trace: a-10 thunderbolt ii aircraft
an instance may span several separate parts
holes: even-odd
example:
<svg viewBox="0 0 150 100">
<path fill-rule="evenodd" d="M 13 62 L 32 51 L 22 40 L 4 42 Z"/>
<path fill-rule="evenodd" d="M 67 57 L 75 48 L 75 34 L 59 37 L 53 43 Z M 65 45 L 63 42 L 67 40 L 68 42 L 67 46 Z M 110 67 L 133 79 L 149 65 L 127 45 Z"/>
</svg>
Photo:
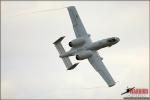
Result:
<svg viewBox="0 0 150 100">
<path fill-rule="evenodd" d="M 87 59 L 94 68 L 102 77 L 108 85 L 110 87 L 114 86 L 116 82 L 114 80 L 106 68 L 102 61 L 102 59 L 99 55 L 97 51 L 98 50 L 107 47 L 109 47 L 119 42 L 120 39 L 117 37 L 112 37 L 94 42 L 91 41 L 90 36 L 86 31 L 78 14 L 75 7 L 73 6 L 68 6 L 67 9 L 69 13 L 73 27 L 76 37 L 77 38 L 69 42 L 69 46 L 72 48 L 70 50 L 66 52 L 63 47 L 61 43 L 61 42 L 64 38 L 64 36 L 59 38 L 59 39 L 54 42 L 54 44 L 58 51 L 63 61 L 67 68 L 67 70 L 71 70 L 75 68 L 79 63 L 72 64 L 69 58 L 69 56 L 76 56 L 77 61 L 78 60 L 82 60 Z"/>
</svg>

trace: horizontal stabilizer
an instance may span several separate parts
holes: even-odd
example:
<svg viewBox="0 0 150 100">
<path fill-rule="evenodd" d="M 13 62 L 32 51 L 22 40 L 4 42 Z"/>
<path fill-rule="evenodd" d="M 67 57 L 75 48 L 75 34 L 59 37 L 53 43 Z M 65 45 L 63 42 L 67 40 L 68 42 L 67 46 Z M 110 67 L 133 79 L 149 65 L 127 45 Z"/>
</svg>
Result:
<svg viewBox="0 0 150 100">
<path fill-rule="evenodd" d="M 63 55 L 65 52 L 65 50 L 62 45 L 61 42 L 64 38 L 66 36 L 62 36 L 64 37 L 61 37 L 53 43 L 57 49 L 60 55 Z M 67 70 L 71 70 L 75 68 L 79 63 L 72 64 L 72 63 L 69 58 L 70 57 L 61 57 L 67 69 Z"/>
</svg>

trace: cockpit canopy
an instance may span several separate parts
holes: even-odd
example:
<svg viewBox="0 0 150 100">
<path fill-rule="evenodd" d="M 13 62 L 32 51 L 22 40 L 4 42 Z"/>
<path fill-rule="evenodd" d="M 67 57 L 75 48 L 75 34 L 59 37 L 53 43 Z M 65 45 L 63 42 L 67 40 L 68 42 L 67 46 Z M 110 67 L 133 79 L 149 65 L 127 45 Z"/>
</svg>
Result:
<svg viewBox="0 0 150 100">
<path fill-rule="evenodd" d="M 118 40 L 115 38 L 111 38 L 106 41 L 110 42 L 116 42 Z"/>
</svg>

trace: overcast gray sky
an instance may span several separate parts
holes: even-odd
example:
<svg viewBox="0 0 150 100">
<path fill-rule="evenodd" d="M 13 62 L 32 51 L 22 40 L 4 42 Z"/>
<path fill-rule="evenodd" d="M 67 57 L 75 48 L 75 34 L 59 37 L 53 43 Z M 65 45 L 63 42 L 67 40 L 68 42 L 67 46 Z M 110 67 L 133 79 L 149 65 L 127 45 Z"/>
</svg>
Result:
<svg viewBox="0 0 150 100">
<path fill-rule="evenodd" d="M 50 99 L 99 99 L 120 99 L 127 95 L 121 96 L 120 94 L 125 91 L 126 87 L 130 87 L 134 86 L 137 88 L 149 88 L 149 1 L 76 1 L 56 1 L 58 2 L 50 1 L 21 1 L 23 2 L 15 1 L 2 1 L 1 6 L 1 76 L 1 94 L 3 99 Z M 91 36 L 92 40 L 95 41 L 109 37 L 116 36 L 120 38 L 120 42 L 110 48 L 106 48 L 99 50 L 100 55 L 104 58 L 103 61 L 109 71 L 117 83 L 114 87 L 109 88 L 98 73 L 94 70 L 87 60 L 81 61 L 79 65 L 72 71 L 67 71 L 56 49 L 52 43 L 61 36 L 66 36 L 63 42 L 64 47 L 69 50 L 68 42 L 75 38 L 70 18 L 66 9 L 57 10 L 57 11 L 50 10 L 46 12 L 32 13 L 30 12 L 37 12 L 40 10 L 61 8 L 67 6 L 75 6 L 83 22 L 87 31 Z M 74 57 L 70 57 L 73 62 L 77 62 Z"/>
</svg>

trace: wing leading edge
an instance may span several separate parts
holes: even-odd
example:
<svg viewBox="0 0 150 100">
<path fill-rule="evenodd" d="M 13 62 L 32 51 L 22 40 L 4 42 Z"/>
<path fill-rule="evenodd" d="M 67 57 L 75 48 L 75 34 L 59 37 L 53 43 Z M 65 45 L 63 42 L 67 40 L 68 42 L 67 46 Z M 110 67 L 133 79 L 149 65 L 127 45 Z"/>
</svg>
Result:
<svg viewBox="0 0 150 100">
<path fill-rule="evenodd" d="M 77 38 L 79 37 L 88 36 L 83 24 L 82 23 L 82 22 L 75 7 L 74 6 L 71 6 L 67 7 L 71 20 L 75 34 Z"/>
<path fill-rule="evenodd" d="M 115 82 L 106 68 L 102 61 L 102 59 L 97 52 L 94 52 L 92 56 L 88 59 L 90 63 L 94 68 L 102 77 L 108 85 L 110 87 L 114 86 L 115 84 Z"/>
</svg>

